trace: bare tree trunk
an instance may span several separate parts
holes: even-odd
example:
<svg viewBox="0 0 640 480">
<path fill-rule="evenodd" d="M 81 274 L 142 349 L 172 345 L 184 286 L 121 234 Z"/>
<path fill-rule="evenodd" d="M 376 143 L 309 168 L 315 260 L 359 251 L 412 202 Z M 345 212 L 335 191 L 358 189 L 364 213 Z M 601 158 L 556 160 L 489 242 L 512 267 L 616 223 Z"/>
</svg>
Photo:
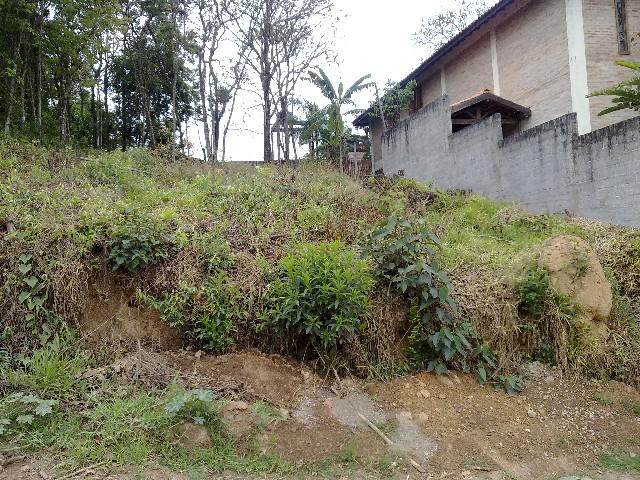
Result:
<svg viewBox="0 0 640 480">
<path fill-rule="evenodd" d="M 95 90 L 95 86 L 92 85 L 91 90 L 91 97 L 90 110 L 92 119 L 93 127 L 93 143 L 92 141 L 93 146 L 98 146 L 97 131 L 97 124 L 98 126 L 97 117 L 96 105 Z"/>
<path fill-rule="evenodd" d="M 21 83 L 20 104 L 20 120 L 21 126 L 24 126 L 26 122 L 25 96 L 25 89 L 26 81 L 27 69 L 25 66 Z"/>
<path fill-rule="evenodd" d="M 285 163 L 290 163 L 290 156 L 289 143 L 290 137 L 288 115 L 288 111 L 287 98 L 283 95 L 281 99 L 282 121 L 282 125 L 284 136 L 283 147 L 284 155 L 284 159 Z"/>
<path fill-rule="evenodd" d="M 9 134 L 11 126 L 14 102 L 16 79 L 18 72 L 18 63 L 20 55 L 20 47 L 22 36 L 20 32 L 18 41 L 15 48 L 14 58 L 13 63 L 15 67 L 15 70 L 11 76 L 10 84 L 7 99 L 8 100 L 7 111 L 4 127 L 5 134 Z"/>
<path fill-rule="evenodd" d="M 270 163 L 273 159 L 271 140 L 271 112 L 270 89 L 270 82 L 264 80 L 262 81 L 263 103 L 263 133 L 264 137 L 263 152 L 263 160 Z"/>
<path fill-rule="evenodd" d="M 108 50 L 105 54 L 105 60 L 103 78 L 103 90 L 104 112 L 104 132 L 102 135 L 102 142 L 103 146 L 109 148 L 110 144 L 111 124 L 109 113 L 108 93 L 109 91 L 109 78 L 108 74 L 109 70 L 109 55 Z"/>
<path fill-rule="evenodd" d="M 292 131 L 291 138 L 291 142 L 294 154 L 294 159 L 297 164 L 299 159 L 298 156 L 296 144 L 296 140 L 295 136 Z"/>
<path fill-rule="evenodd" d="M 234 112 L 237 95 L 238 88 L 235 88 L 233 95 L 230 109 L 226 124 L 224 130 L 222 138 L 222 162 L 224 163 L 226 160 L 226 143 L 227 135 L 229 130 L 232 117 Z"/>
<path fill-rule="evenodd" d="M 29 78 L 30 88 L 31 111 L 32 119 L 35 122 L 37 118 L 36 95 L 35 93 L 37 88 L 35 83 L 34 80 L 34 76 L 33 71 Z"/>
<path fill-rule="evenodd" d="M 272 77 L 270 53 L 270 48 L 272 32 L 272 8 L 273 10 L 272 0 L 265 0 L 265 13 L 262 31 L 261 48 L 260 56 L 261 58 L 261 82 L 263 98 L 263 133 L 264 137 L 263 160 L 270 163 L 273 159 L 271 137 L 271 113 L 272 109 L 271 102 L 271 83 Z"/>
<path fill-rule="evenodd" d="M 42 15 L 41 5 L 39 4 L 38 14 L 39 28 L 38 54 L 37 61 L 37 117 L 36 121 L 39 140 L 42 140 L 42 91 L 43 87 L 42 82 L 42 52 L 43 30 L 44 19 Z"/>
<path fill-rule="evenodd" d="M 205 141 L 205 161 L 211 161 L 212 155 L 211 143 L 209 126 L 208 111 L 205 86 L 206 70 L 206 66 L 204 63 L 204 46 L 202 46 L 203 49 L 199 52 L 198 57 L 199 88 L 200 99 L 202 111 L 202 117 Z"/>
<path fill-rule="evenodd" d="M 178 71 L 176 67 L 177 48 L 175 34 L 176 34 L 177 26 L 176 16 L 174 0 L 171 0 L 172 22 L 174 30 L 172 36 L 172 68 L 173 72 L 172 87 L 172 120 L 171 143 L 170 148 L 172 161 L 175 160 L 175 132 L 176 134 L 178 116 L 177 111 L 177 85 Z"/>
<path fill-rule="evenodd" d="M 150 146 L 153 150 L 156 146 L 156 140 L 153 127 L 152 120 L 149 97 L 147 93 L 145 87 L 144 96 L 144 106 L 143 104 L 145 119 L 146 127 L 149 137 Z"/>
</svg>

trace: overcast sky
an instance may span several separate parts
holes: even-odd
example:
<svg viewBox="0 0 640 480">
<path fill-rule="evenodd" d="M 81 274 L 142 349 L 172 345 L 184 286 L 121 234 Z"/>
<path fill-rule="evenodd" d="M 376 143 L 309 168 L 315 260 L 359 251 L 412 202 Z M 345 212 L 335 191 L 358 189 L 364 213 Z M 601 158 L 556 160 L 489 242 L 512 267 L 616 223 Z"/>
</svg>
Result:
<svg viewBox="0 0 640 480">
<path fill-rule="evenodd" d="M 399 81 L 413 70 L 428 55 L 425 49 L 414 44 L 411 36 L 419 27 L 421 18 L 446 9 L 447 0 L 335 0 L 335 13 L 337 18 L 334 50 L 337 55 L 336 61 L 322 66 L 335 85 L 341 80 L 348 86 L 364 74 L 370 74 L 382 89 L 387 80 Z M 239 101 L 227 142 L 227 159 L 233 161 L 262 160 L 261 113 L 257 97 L 245 91 Z M 311 84 L 302 82 L 296 96 L 313 100 L 322 106 L 322 98 Z M 196 128 L 189 132 L 196 156 L 201 152 L 200 135 L 196 135 Z M 372 93 L 363 93 L 357 97 L 358 107 L 364 109 L 372 98 Z"/>
</svg>

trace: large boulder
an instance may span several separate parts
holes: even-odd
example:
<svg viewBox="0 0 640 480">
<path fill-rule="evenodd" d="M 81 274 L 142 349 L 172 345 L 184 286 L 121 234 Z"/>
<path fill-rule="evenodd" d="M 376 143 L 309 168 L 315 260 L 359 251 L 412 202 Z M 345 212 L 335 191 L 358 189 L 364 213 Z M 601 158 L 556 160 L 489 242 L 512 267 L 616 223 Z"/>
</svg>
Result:
<svg viewBox="0 0 640 480">
<path fill-rule="evenodd" d="M 550 239 L 545 242 L 539 259 L 540 265 L 547 269 L 549 275 L 550 285 L 556 292 L 565 296 L 578 308 L 578 313 L 574 321 L 575 325 L 580 331 L 582 339 L 588 343 L 598 344 L 607 339 L 609 333 L 607 323 L 612 307 L 613 296 L 611 287 L 608 281 L 598 258 L 588 242 L 578 237 L 567 235 L 562 235 Z"/>
</svg>

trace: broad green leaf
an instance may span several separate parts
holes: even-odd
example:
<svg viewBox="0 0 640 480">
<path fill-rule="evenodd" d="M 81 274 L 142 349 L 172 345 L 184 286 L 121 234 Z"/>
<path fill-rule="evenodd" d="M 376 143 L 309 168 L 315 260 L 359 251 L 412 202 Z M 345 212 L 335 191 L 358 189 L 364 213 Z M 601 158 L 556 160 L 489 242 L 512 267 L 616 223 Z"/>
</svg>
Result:
<svg viewBox="0 0 640 480">
<path fill-rule="evenodd" d="M 21 415 L 16 418 L 17 423 L 22 424 L 32 424 L 34 417 L 33 415 Z"/>
<path fill-rule="evenodd" d="M 18 267 L 19 271 L 24 275 L 26 275 L 30 270 L 31 272 L 32 267 L 30 264 L 20 264 Z"/>
<path fill-rule="evenodd" d="M 20 294 L 18 299 L 20 304 L 24 303 L 30 296 L 30 292 L 28 291 L 22 291 Z"/>
</svg>

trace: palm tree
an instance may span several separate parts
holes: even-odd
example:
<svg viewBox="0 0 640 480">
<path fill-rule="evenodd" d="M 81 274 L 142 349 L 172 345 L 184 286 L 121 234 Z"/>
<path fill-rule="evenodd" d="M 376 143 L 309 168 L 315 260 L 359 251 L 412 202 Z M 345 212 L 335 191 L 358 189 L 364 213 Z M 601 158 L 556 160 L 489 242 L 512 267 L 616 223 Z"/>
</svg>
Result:
<svg viewBox="0 0 640 480">
<path fill-rule="evenodd" d="M 357 93 L 374 85 L 370 82 L 366 82 L 372 75 L 364 75 L 345 90 L 344 85 L 340 81 L 337 90 L 323 70 L 319 67 L 318 72 L 309 72 L 311 82 L 321 90 L 322 94 L 331 102 L 326 107 L 316 112 L 313 118 L 309 119 L 309 127 L 321 132 L 321 138 L 331 147 L 338 146 L 340 171 L 343 172 L 343 149 L 346 133 L 342 110 L 345 105 L 355 106 L 353 96 Z M 344 114 L 358 113 L 363 110 L 353 109 Z"/>
</svg>

